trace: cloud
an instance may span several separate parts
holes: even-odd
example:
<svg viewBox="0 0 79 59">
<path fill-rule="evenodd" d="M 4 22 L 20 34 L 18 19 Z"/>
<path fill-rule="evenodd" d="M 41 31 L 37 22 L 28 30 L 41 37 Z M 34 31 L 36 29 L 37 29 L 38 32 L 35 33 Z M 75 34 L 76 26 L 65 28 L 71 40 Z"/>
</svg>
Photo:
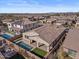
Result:
<svg viewBox="0 0 79 59">
<path fill-rule="evenodd" d="M 38 2 L 34 0 L 21 0 L 15 1 L 16 0 L 12 1 L 7 1 L 9 2 L 5 5 L 9 7 L 12 6 L 10 7 L 15 7 L 19 8 L 20 7 L 21 8 L 26 7 L 24 8 L 29 7 L 30 8 L 31 7 L 35 7 L 40 6 Z"/>
<path fill-rule="evenodd" d="M 63 6 L 58 7 L 60 6 L 51 7 L 45 6 L 41 6 L 37 7 L 39 6 L 33 7 L 34 6 L 29 7 L 29 5 L 27 8 L 23 7 L 22 8 L 18 7 L 17 9 L 17 7 L 13 8 L 14 7 L 8 8 L 4 8 L 0 9 L 1 12 L 7 12 L 8 13 L 9 12 L 13 13 L 11 12 L 16 13 L 40 13 L 53 12 L 77 12 L 79 9 L 79 8 L 75 7 L 71 7 Z M 7 11 L 5 11 L 5 10 L 6 10 Z"/>
<path fill-rule="evenodd" d="M 52 5 L 54 4 L 50 5 L 47 5 L 41 4 L 36 0 L 16 0 L 18 1 L 14 0 L 8 0 L 8 3 L 6 3 L 7 5 L 1 8 L 0 7 L 0 12 L 4 13 L 2 12 L 6 13 L 4 12 L 9 13 L 7 12 L 13 13 L 11 12 L 16 13 L 22 13 L 20 12 L 25 13 L 39 13 L 37 12 L 41 13 L 44 12 L 42 13 L 49 12 L 68 12 L 69 10 L 69 12 L 73 11 L 71 12 L 75 11 L 74 12 L 79 10 L 79 7 L 78 9 L 79 4 L 78 7 L 77 4 L 75 7 L 66 5 L 64 4 L 60 4 Z M 60 1 L 62 0 L 58 0 L 56 1 Z"/>
<path fill-rule="evenodd" d="M 24 0 L 28 3 L 31 4 L 38 5 L 40 3 L 36 0 L 26 0 L 28 1 Z"/>
</svg>

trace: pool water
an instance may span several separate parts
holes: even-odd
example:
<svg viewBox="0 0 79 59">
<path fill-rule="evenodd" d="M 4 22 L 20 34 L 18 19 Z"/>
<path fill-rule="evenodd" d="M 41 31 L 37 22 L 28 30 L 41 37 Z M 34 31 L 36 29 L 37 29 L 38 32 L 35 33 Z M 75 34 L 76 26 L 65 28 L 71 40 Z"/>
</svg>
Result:
<svg viewBox="0 0 79 59">
<path fill-rule="evenodd" d="M 22 48 L 27 49 L 25 50 L 31 51 L 32 47 L 20 40 L 15 40 L 13 43 L 21 47 Z M 2 36 L 2 37 L 8 40 L 13 37 L 7 34 L 4 34 L 0 36 Z"/>
<path fill-rule="evenodd" d="M 32 47 L 25 43 L 21 41 L 22 42 L 20 42 L 16 44 L 23 48 L 29 51 L 31 51 Z"/>
<path fill-rule="evenodd" d="M 7 34 L 5 34 L 1 35 L 1 36 L 6 39 L 10 39 L 11 37 L 11 36 Z"/>
<path fill-rule="evenodd" d="M 21 42 L 21 40 L 17 39 L 18 40 L 14 40 L 13 43 L 18 44 L 16 43 Z"/>
</svg>

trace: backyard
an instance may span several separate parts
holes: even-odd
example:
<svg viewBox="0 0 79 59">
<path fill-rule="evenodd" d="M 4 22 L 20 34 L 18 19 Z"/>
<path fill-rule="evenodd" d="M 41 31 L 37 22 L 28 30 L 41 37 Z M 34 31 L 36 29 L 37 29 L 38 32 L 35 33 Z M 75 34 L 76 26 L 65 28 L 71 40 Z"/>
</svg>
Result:
<svg viewBox="0 0 79 59">
<path fill-rule="evenodd" d="M 32 54 L 33 53 L 42 58 L 47 54 L 47 52 L 41 49 L 37 48 L 36 48 L 32 50 Z"/>
</svg>

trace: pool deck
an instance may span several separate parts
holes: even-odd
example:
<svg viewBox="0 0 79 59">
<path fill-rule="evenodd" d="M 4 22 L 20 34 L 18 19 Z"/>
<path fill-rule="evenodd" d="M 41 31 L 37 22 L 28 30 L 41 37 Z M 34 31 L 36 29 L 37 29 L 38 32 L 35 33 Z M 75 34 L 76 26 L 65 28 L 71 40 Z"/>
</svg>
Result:
<svg viewBox="0 0 79 59">
<path fill-rule="evenodd" d="M 33 45 L 29 44 L 30 43 L 25 40 L 21 40 L 25 43 L 26 43 L 34 48 L 37 48 L 35 47 L 37 46 L 35 42 Z"/>
<path fill-rule="evenodd" d="M 10 33 L 6 32 L 5 34 L 7 34 L 11 36 L 12 37 L 14 37 L 14 35 Z"/>
<path fill-rule="evenodd" d="M 11 36 L 7 34 L 3 34 L 0 36 L 8 40 L 9 38 L 10 40 Z"/>
<path fill-rule="evenodd" d="M 23 39 L 22 41 L 25 43 L 26 43 L 31 46 L 33 47 L 33 49 L 37 47 L 37 43 L 35 42 L 31 44 L 30 43 Z M 47 50 L 48 49 L 44 46 L 42 46 L 38 48 L 45 50 L 46 52 Z"/>
<path fill-rule="evenodd" d="M 32 44 L 30 45 L 27 41 L 21 40 L 23 39 L 19 40 L 18 37 L 20 36 L 16 37 L 18 36 L 14 36 L 13 38 L 7 39 L 6 37 L 7 40 L 13 43 L 26 50 L 30 52 L 31 54 L 31 52 L 35 47 L 36 49 L 36 45 L 35 42 L 33 46 Z M 8 37 L 9 34 L 6 33 Z M 15 41 L 15 42 L 14 43 L 14 41 Z M 22 42 L 22 43 L 21 44 L 21 42 Z M 26 43 L 27 43 L 27 44 L 26 45 Z M 36 54 L 36 56 L 37 56 L 37 55 Z"/>
<path fill-rule="evenodd" d="M 27 43 L 30 46 L 34 47 L 31 49 L 31 52 L 38 47 L 37 46 L 36 43 L 33 43 L 33 44 L 29 44 L 29 42 L 27 42 L 26 40 L 22 40 L 24 43 Z M 46 50 L 44 50 L 46 48 L 44 47 L 42 49 L 39 47 L 39 49 L 41 49 L 41 50 L 46 51 Z M 48 52 L 45 54 L 45 57 L 48 54 Z M 37 54 L 36 56 L 40 57 Z M 44 48 L 44 49 L 43 49 Z M 34 53 L 33 53 L 34 54 Z"/>
</svg>

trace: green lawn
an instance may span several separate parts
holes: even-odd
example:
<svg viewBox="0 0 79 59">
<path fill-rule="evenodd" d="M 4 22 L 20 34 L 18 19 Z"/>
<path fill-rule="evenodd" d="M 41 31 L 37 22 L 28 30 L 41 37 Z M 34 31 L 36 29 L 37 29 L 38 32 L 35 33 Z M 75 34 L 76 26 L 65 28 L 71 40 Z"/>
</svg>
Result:
<svg viewBox="0 0 79 59">
<path fill-rule="evenodd" d="M 37 48 L 36 48 L 31 51 L 40 57 L 44 57 L 47 53 L 47 52 L 41 49 Z"/>
</svg>

